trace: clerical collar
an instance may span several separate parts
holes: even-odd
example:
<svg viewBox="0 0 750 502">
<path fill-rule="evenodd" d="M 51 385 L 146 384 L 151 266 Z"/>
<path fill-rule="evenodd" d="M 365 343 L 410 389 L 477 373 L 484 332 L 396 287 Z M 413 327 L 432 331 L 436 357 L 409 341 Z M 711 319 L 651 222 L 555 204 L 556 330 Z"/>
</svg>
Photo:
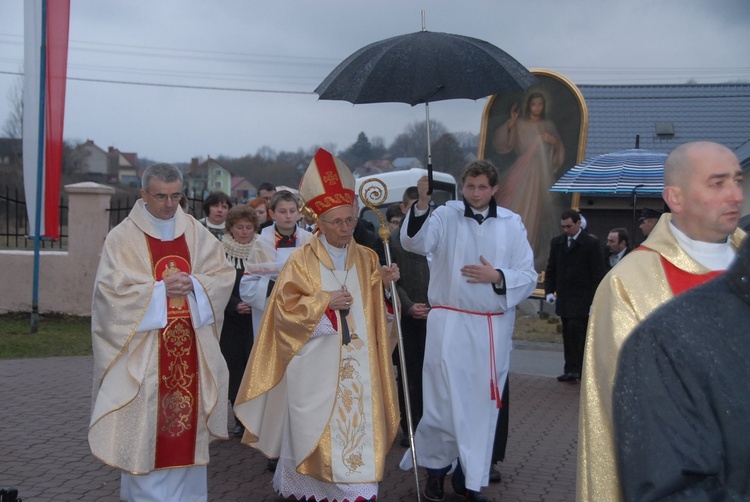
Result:
<svg viewBox="0 0 750 502">
<path fill-rule="evenodd" d="M 176 215 L 171 218 L 166 220 L 157 218 L 150 213 L 146 207 L 145 202 L 142 207 L 142 208 L 147 217 L 154 227 L 162 241 L 170 241 L 174 240 L 174 234 Z"/>
<path fill-rule="evenodd" d="M 209 221 L 206 217 L 205 222 L 207 227 L 210 228 L 224 230 L 225 228 L 225 222 L 223 222 L 219 225 L 214 224 Z"/>
<path fill-rule="evenodd" d="M 276 225 L 274 225 L 275 235 L 275 248 L 287 248 L 296 247 L 296 230 L 290 235 L 282 234 L 279 229 Z"/>
<path fill-rule="evenodd" d="M 334 265 L 334 269 L 343 270 L 345 269 L 348 244 L 342 248 L 339 248 L 334 246 L 328 242 L 324 234 L 320 233 L 319 238 L 321 242 L 331 258 Z"/>
<path fill-rule="evenodd" d="M 474 214 L 481 214 L 484 219 L 491 217 L 497 217 L 497 206 L 494 198 L 490 199 L 488 207 L 484 211 L 480 212 L 472 208 L 464 197 L 463 201 L 465 206 L 464 216 L 470 218 L 474 218 Z"/>
<path fill-rule="evenodd" d="M 724 243 L 712 243 L 695 240 L 689 237 L 679 229 L 670 221 L 669 223 L 670 229 L 681 247 L 689 256 L 702 265 L 710 270 L 726 270 L 734 259 L 735 253 L 728 238 Z"/>
</svg>

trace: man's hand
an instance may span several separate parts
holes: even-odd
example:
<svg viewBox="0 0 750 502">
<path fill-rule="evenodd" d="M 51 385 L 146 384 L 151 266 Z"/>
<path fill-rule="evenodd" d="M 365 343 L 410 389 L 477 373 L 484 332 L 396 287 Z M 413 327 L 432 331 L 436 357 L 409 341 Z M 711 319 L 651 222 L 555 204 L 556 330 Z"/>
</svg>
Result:
<svg viewBox="0 0 750 502">
<path fill-rule="evenodd" d="M 236 307 L 236 310 L 238 314 L 249 314 L 253 311 L 252 310 L 251 306 L 244 302 L 239 302 Z"/>
<path fill-rule="evenodd" d="M 427 319 L 428 314 L 430 310 L 430 307 L 423 303 L 415 303 L 409 308 L 408 313 L 412 318 L 417 319 L 423 319 L 421 320 Z"/>
<path fill-rule="evenodd" d="M 336 290 L 331 292 L 331 297 L 329 301 L 328 307 L 332 310 L 345 310 L 350 309 L 353 301 L 352 295 L 348 291 L 340 290 Z"/>
<path fill-rule="evenodd" d="M 419 197 L 415 207 L 421 211 L 427 210 L 431 201 L 431 197 L 428 193 L 429 189 L 429 182 L 427 176 L 423 176 L 418 180 L 417 185 Z"/>
<path fill-rule="evenodd" d="M 184 272 L 178 272 L 178 273 L 164 277 L 163 282 L 165 286 L 166 296 L 170 298 L 175 297 L 181 297 L 186 296 L 193 291 L 193 283 L 190 275 Z"/>
<path fill-rule="evenodd" d="M 467 265 L 461 268 L 461 273 L 464 277 L 468 277 L 467 283 L 480 283 L 499 284 L 502 279 L 502 275 L 496 270 L 492 266 L 487 260 L 480 256 L 481 265 Z"/>
<path fill-rule="evenodd" d="M 397 264 L 393 263 L 389 266 L 381 266 L 380 270 L 383 282 L 386 289 L 389 290 L 391 281 L 395 282 L 399 280 L 400 276 L 400 272 L 398 268 Z"/>
<path fill-rule="evenodd" d="M 555 295 L 552 293 L 550 293 L 546 295 L 546 301 L 551 305 L 553 305 L 555 303 L 556 299 Z"/>
</svg>

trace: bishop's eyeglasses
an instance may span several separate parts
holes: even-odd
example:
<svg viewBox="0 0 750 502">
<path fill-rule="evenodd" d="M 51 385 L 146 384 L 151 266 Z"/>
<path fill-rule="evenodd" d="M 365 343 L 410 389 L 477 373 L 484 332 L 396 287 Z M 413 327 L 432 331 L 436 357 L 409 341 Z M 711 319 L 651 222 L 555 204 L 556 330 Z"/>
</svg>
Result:
<svg viewBox="0 0 750 502">
<path fill-rule="evenodd" d="M 345 219 L 337 219 L 330 221 L 322 218 L 318 218 L 319 221 L 322 221 L 331 225 L 335 228 L 340 228 L 345 224 L 348 226 L 352 226 L 356 224 L 358 218 L 350 217 Z"/>
</svg>

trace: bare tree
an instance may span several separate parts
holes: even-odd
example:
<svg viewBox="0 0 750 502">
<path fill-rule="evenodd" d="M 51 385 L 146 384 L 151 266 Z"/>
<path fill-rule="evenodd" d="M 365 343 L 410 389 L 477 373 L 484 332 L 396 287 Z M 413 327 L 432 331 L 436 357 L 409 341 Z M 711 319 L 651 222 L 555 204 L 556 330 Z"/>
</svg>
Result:
<svg viewBox="0 0 750 502">
<path fill-rule="evenodd" d="M 12 86 L 8 91 L 7 98 L 10 103 L 10 112 L 3 126 L 3 133 L 5 137 L 16 139 L 22 139 L 23 119 L 23 79 L 20 75 L 14 82 Z"/>
<path fill-rule="evenodd" d="M 427 126 L 425 121 L 419 121 L 411 124 L 406 127 L 405 132 L 396 137 L 389 149 L 391 154 L 395 157 L 417 157 L 425 166 L 427 163 Z M 431 121 L 430 126 L 430 135 L 431 143 L 434 145 L 435 140 L 448 132 L 447 129 L 440 121 Z"/>
</svg>

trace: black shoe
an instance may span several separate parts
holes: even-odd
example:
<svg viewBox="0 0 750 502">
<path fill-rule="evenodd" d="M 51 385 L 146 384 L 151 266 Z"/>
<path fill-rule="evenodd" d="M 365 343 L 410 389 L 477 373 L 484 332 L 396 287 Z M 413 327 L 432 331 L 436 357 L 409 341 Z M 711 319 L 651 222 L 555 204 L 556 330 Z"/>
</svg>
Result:
<svg viewBox="0 0 750 502">
<path fill-rule="evenodd" d="M 454 471 L 451 477 L 451 486 L 453 490 L 457 495 L 465 497 L 467 494 L 467 490 L 465 484 L 465 477 L 461 468 L 460 463 Z"/>
<path fill-rule="evenodd" d="M 561 382 L 566 382 L 575 381 L 575 378 L 572 373 L 564 373 L 564 374 L 557 377 L 557 380 Z"/>
<path fill-rule="evenodd" d="M 268 459 L 267 464 L 267 470 L 273 473 L 275 473 L 277 467 L 278 461 L 278 459 Z"/>
<path fill-rule="evenodd" d="M 581 380 L 581 374 L 576 372 L 572 372 L 574 373 L 569 373 L 569 375 L 571 378 L 569 381 L 573 383 L 577 382 Z"/>
<path fill-rule="evenodd" d="M 444 499 L 444 477 L 434 477 L 428 476 L 426 486 L 423 493 L 425 498 L 429 501 L 434 502 L 442 502 Z"/>
<path fill-rule="evenodd" d="M 489 482 L 492 483 L 498 483 L 502 481 L 501 473 L 497 469 L 494 465 L 490 465 L 489 478 Z"/>
<path fill-rule="evenodd" d="M 236 437 L 242 437 L 244 433 L 245 427 L 240 423 L 233 428 L 232 434 Z"/>
<path fill-rule="evenodd" d="M 465 494 L 466 498 L 469 502 L 491 502 L 491 500 L 479 492 L 468 490 L 466 496 Z"/>
</svg>

